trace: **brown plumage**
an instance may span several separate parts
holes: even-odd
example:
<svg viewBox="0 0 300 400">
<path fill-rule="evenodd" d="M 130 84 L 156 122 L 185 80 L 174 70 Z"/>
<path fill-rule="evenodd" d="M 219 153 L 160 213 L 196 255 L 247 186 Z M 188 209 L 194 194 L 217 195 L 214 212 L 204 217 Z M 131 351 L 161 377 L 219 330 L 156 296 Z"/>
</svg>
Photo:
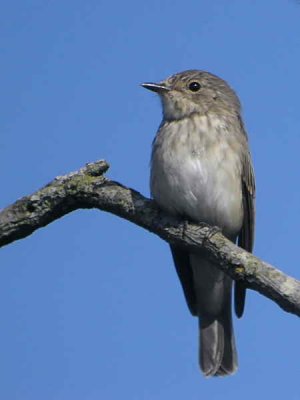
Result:
<svg viewBox="0 0 300 400">
<path fill-rule="evenodd" d="M 143 86 L 159 94 L 163 107 L 163 119 L 153 143 L 151 166 L 151 193 L 161 208 L 170 213 L 198 222 L 204 222 L 220 228 L 224 235 L 247 250 L 252 251 L 254 236 L 254 206 L 255 190 L 254 177 L 247 137 L 242 121 L 239 99 L 225 81 L 207 72 L 192 70 L 174 75 L 159 84 L 148 83 Z M 174 262 L 190 312 L 199 318 L 200 335 L 199 339 L 200 345 L 199 360 L 201 368 L 205 376 L 229 375 L 236 371 L 238 362 L 232 323 L 231 308 L 231 298 L 232 282 L 229 276 L 216 267 L 212 262 L 208 261 L 204 252 L 194 254 L 175 246 L 171 247 Z M 238 281 L 235 292 L 235 305 L 236 312 L 239 317 L 243 314 L 245 296 L 245 287 Z"/>
</svg>

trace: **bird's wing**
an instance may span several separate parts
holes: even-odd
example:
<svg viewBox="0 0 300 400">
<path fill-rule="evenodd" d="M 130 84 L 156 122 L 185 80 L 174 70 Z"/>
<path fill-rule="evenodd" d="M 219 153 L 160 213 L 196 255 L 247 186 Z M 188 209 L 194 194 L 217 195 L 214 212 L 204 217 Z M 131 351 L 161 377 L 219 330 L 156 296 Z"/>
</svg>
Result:
<svg viewBox="0 0 300 400">
<path fill-rule="evenodd" d="M 197 315 L 196 295 L 195 293 L 193 281 L 193 274 L 192 269 L 190 263 L 189 253 L 178 246 L 170 245 L 171 250 L 173 258 L 177 273 L 181 283 L 187 304 L 190 311 L 192 315 Z"/>
<path fill-rule="evenodd" d="M 250 154 L 248 151 L 243 159 L 242 182 L 243 208 L 244 215 L 243 224 L 238 239 L 238 245 L 247 251 L 252 253 L 254 242 L 255 216 L 255 177 Z M 242 282 L 236 282 L 235 287 L 235 309 L 236 315 L 240 318 L 243 314 L 245 302 L 246 288 Z"/>
</svg>

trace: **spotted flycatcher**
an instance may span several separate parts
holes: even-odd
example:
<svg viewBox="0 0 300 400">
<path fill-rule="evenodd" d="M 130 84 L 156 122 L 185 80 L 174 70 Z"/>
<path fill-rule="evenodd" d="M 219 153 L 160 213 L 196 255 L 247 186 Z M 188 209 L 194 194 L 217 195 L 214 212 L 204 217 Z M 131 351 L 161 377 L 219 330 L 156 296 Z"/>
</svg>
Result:
<svg viewBox="0 0 300 400">
<path fill-rule="evenodd" d="M 255 183 L 247 136 L 241 116 L 241 107 L 238 97 L 225 81 L 210 73 L 196 70 L 189 70 L 172 76 L 159 83 L 144 83 L 143 87 L 158 93 L 162 102 L 163 118 L 153 143 L 151 166 L 151 192 L 154 199 L 161 208 L 172 215 L 177 215 L 195 222 L 204 222 L 213 226 L 218 226 L 226 237 L 251 252 L 253 247 L 255 211 Z M 175 265 L 190 312 L 199 318 L 200 336 L 199 362 L 205 376 L 229 375 L 236 371 L 238 362 L 232 323 L 231 304 L 232 279 L 208 260 L 204 253 L 190 253 L 183 248 L 170 245 Z M 235 308 L 237 316 L 241 317 L 244 308 L 246 287 L 240 282 L 235 283 Z"/>
</svg>

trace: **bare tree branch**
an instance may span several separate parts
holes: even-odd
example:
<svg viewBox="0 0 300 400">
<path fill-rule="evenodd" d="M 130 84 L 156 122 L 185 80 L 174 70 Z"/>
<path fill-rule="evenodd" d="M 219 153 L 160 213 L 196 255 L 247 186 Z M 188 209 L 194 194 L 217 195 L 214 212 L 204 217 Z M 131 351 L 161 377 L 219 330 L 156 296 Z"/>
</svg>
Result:
<svg viewBox="0 0 300 400">
<path fill-rule="evenodd" d="M 50 183 L 33 194 L 22 198 L 0 212 L 0 247 L 27 236 L 36 230 L 77 209 L 84 209 L 97 208 L 111 213 L 128 220 L 154 233 L 167 242 L 182 246 L 194 252 L 198 252 L 200 248 L 206 250 L 208 258 L 214 261 L 235 280 L 243 280 L 248 287 L 253 289 L 277 303 L 284 310 L 300 316 L 300 281 L 290 277 L 235 245 L 224 237 L 216 228 L 203 224 L 197 225 L 165 214 L 156 206 L 155 202 L 142 196 L 141 194 L 118 183 L 107 179 L 104 175 L 109 166 L 104 160 L 89 164 L 80 170 L 61 177 L 57 177 Z"/>
</svg>

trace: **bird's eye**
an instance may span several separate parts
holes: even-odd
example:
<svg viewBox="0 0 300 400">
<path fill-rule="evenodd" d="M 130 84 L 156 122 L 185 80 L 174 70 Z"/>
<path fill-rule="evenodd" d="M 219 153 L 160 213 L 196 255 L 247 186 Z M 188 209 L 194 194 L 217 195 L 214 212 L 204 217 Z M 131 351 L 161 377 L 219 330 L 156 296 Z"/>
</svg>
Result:
<svg viewBox="0 0 300 400">
<path fill-rule="evenodd" d="M 192 92 L 196 92 L 200 90 L 201 86 L 199 82 L 195 81 L 194 81 L 190 83 L 188 87 L 189 87 L 189 88 Z"/>
</svg>

